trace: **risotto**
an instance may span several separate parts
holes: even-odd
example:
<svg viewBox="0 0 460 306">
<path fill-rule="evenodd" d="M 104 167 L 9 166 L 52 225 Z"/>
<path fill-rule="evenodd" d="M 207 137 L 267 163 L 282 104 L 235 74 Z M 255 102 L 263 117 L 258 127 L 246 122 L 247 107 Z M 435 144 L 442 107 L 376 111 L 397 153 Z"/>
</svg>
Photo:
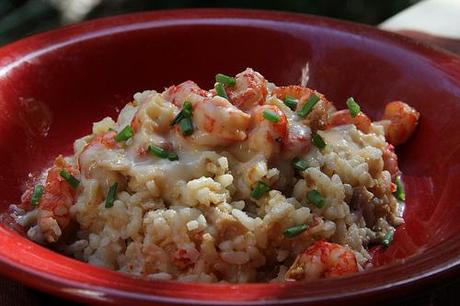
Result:
<svg viewBox="0 0 460 306">
<path fill-rule="evenodd" d="M 381 121 L 371 122 L 353 98 L 346 100 L 347 109 L 337 111 L 332 103 L 316 90 L 300 86 L 277 86 L 265 80 L 262 75 L 249 68 L 234 77 L 218 74 L 214 89 L 204 90 L 190 80 L 161 92 L 147 91 L 136 93 L 133 100 L 121 110 L 116 121 L 108 117 L 93 124 L 92 133 L 74 141 L 74 155 L 57 157 L 53 166 L 45 171 L 41 182 L 25 191 L 20 204 L 11 206 L 11 214 L 32 240 L 94 265 L 146 278 L 195 282 L 229 282 L 233 283 L 306 280 L 341 276 L 372 267 L 369 247 L 376 245 L 389 246 L 396 226 L 403 224 L 404 193 L 394 146 L 405 142 L 415 129 L 420 113 L 401 101 L 387 103 Z"/>
</svg>

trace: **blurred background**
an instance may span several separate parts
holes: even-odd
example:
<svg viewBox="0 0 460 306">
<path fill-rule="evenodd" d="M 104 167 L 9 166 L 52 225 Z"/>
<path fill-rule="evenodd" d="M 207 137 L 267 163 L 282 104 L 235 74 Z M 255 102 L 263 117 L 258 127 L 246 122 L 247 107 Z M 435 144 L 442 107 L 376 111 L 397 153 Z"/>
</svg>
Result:
<svg viewBox="0 0 460 306">
<path fill-rule="evenodd" d="M 68 24 L 95 18 L 137 11 L 167 9 L 191 7 L 215 7 L 248 8 L 289 11 L 326 16 L 374 25 L 378 24 L 388 18 L 402 10 L 420 1 L 421 0 L 288 0 L 284 1 L 278 0 L 267 0 L 263 1 L 251 0 L 223 0 L 219 1 L 203 0 L 0 0 L 0 45 L 4 44 L 31 34 Z"/>
</svg>

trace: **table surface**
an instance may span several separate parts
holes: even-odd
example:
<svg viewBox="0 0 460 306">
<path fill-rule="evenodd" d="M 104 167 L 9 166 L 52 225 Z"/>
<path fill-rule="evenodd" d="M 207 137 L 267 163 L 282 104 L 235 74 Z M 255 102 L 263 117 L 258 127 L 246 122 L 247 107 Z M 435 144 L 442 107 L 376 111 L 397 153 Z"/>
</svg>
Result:
<svg viewBox="0 0 460 306">
<path fill-rule="evenodd" d="M 460 39 L 460 0 L 424 0 L 400 12 L 379 25 L 381 29 L 392 31 L 410 30 L 414 31 L 423 32 L 432 35 L 447 38 L 456 39 Z"/>
<path fill-rule="evenodd" d="M 460 0 L 425 0 L 411 8 L 396 15 L 380 25 L 380 28 L 395 31 L 400 33 L 426 42 L 432 45 L 460 54 Z M 0 306 L 6 305 L 17 306 L 40 306 L 44 305 L 51 306 L 64 304 L 70 306 L 77 304 L 62 300 L 26 287 L 19 283 L 4 278 L 0 278 Z M 430 290 L 395 301 L 383 304 L 390 306 L 410 305 L 427 306 L 443 306 L 458 305 L 456 297 L 460 289 L 460 279 L 457 279 L 438 284 Z M 427 12 L 430 12 L 430 18 L 425 17 Z M 438 22 L 433 22 L 433 20 L 442 20 Z M 443 16 L 439 19 L 435 16 Z M 445 21 L 449 19 L 450 23 Z"/>
</svg>

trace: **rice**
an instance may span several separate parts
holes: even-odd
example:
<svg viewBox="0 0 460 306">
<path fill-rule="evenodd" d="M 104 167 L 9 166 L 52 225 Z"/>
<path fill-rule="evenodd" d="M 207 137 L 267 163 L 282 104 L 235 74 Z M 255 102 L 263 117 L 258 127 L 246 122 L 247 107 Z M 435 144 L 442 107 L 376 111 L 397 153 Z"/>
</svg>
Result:
<svg viewBox="0 0 460 306">
<path fill-rule="evenodd" d="M 288 128 L 287 135 L 275 137 L 279 131 L 263 118 L 257 120 L 257 106 L 243 113 L 224 99 L 202 91 L 193 82 L 189 81 L 160 93 L 148 91 L 134 94 L 134 101 L 122 109 L 116 121 L 108 117 L 93 124 L 92 134 L 75 141 L 73 155 L 66 158 L 65 166 L 81 181 L 70 204 L 61 203 L 52 210 L 45 210 L 41 202 L 38 208 L 16 209 L 17 222 L 28 229 L 29 238 L 43 244 L 56 242 L 67 230 L 67 218 L 78 224 L 78 230 L 67 234 L 67 240 L 60 240 L 67 254 L 94 265 L 155 280 L 177 280 L 187 282 L 268 282 L 287 280 L 300 262 L 306 279 L 324 277 L 325 262 L 308 262 L 306 255 L 317 247 L 339 249 L 352 257 L 357 271 L 372 266 L 368 247 L 381 241 L 385 235 L 403 222 L 399 203 L 393 195 L 394 175 L 386 167 L 385 153 L 388 147 L 382 125 L 373 122 L 366 134 L 351 123 L 325 128 L 323 119 L 336 110 L 321 96 L 325 114 L 314 109 L 304 120 L 288 108 L 274 92 L 275 85 L 268 86 L 269 91 L 259 103 L 272 110 L 282 109 Z M 185 100 L 193 102 L 194 133 L 184 138 L 178 125 L 171 128 L 170 123 L 179 112 Z M 231 101 L 239 99 L 238 90 L 248 92 L 252 83 L 240 84 L 247 74 L 256 80 L 264 80 L 258 73 L 249 69 L 237 76 L 237 86 L 229 94 Z M 178 158 L 159 158 L 148 153 L 149 145 L 159 146 L 167 154 L 176 153 Z M 112 138 L 127 126 L 132 127 L 133 135 L 125 141 L 115 143 Z M 312 132 L 317 133 L 326 143 L 325 148 L 319 149 L 310 143 Z M 293 157 L 303 160 L 309 167 L 294 171 L 291 162 Z M 254 196 L 254 190 L 261 181 L 269 188 L 259 196 Z M 116 198 L 110 203 L 107 194 L 116 182 Z M 208 127 L 209 115 L 216 117 L 220 125 Z M 315 203 L 309 198 L 314 191 L 320 195 L 320 203 Z M 226 106 L 221 114 L 217 108 L 207 115 L 207 107 Z M 299 227 L 303 229 L 291 237 L 286 233 Z M 297 141 L 304 138 L 310 141 L 309 145 Z M 259 97 L 252 90 L 251 97 Z M 321 244 L 323 240 L 335 244 Z M 264 139 L 266 134 L 274 137 Z"/>
</svg>

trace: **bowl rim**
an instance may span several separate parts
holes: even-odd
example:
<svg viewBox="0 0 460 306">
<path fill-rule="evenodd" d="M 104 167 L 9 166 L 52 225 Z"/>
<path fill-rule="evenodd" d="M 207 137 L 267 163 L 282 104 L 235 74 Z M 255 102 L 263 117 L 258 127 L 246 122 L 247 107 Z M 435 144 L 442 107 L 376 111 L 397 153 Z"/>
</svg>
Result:
<svg viewBox="0 0 460 306">
<path fill-rule="evenodd" d="M 311 283 L 312 289 L 308 296 L 298 294 L 291 298 L 287 296 L 271 300 L 259 300 L 261 295 L 247 295 L 248 298 L 237 300 L 227 297 L 216 299 L 207 299 L 207 297 L 217 297 L 212 288 L 225 288 L 230 293 L 253 290 L 289 289 L 295 291 L 301 289 L 302 283 L 229 284 L 189 284 L 165 281 L 148 281 L 149 285 L 154 283 L 172 287 L 170 293 L 182 289 L 194 290 L 201 289 L 207 291 L 206 295 L 195 299 L 147 294 L 74 281 L 60 277 L 48 271 L 38 271 L 33 265 L 23 265 L 15 260 L 4 248 L 0 248 L 0 272 L 33 287 L 64 297 L 80 301 L 109 303 L 111 299 L 121 299 L 132 302 L 153 302 L 168 303 L 245 305 L 307 303 L 351 299 L 363 296 L 378 295 L 382 298 L 406 292 L 456 274 L 460 271 L 460 237 L 449 241 L 441 241 L 438 246 L 444 246 L 426 250 L 422 255 L 414 255 L 404 261 L 404 268 L 407 272 L 404 277 L 391 278 L 393 272 L 402 268 L 399 262 L 347 277 Z M 34 35 L 7 45 L 0 48 L 0 58 L 13 54 L 14 56 L 0 62 L 0 79 L 10 71 L 25 61 L 74 43 L 126 31 L 133 31 L 151 28 L 186 24 L 195 25 L 210 24 L 235 25 L 244 20 L 251 26 L 262 26 L 263 22 L 274 23 L 293 23 L 299 26 L 320 27 L 366 38 L 399 48 L 423 57 L 440 59 L 439 70 L 446 63 L 454 61 L 460 64 L 460 58 L 448 51 L 424 44 L 407 37 L 377 29 L 373 27 L 327 18 L 295 13 L 255 10 L 231 9 L 177 9 L 127 14 L 92 20 Z M 1 224 L 0 229 L 0 244 L 17 236 Z M 349 282 L 358 281 L 373 282 L 373 286 L 350 287 Z M 332 294 L 321 288 L 326 281 L 329 287 L 342 288 L 336 293 Z M 127 283 L 136 283 L 141 284 L 147 281 L 134 279 L 128 276 L 123 276 Z M 86 294 L 70 290 L 62 291 L 63 285 L 76 290 L 87 290 Z M 66 258 L 61 261 L 76 264 L 77 260 Z M 108 274 L 121 273 L 104 270 Z M 446 72 L 453 68 L 444 66 Z M 435 265 L 429 260 L 437 259 Z M 102 268 L 90 267 L 96 271 Z M 460 88 L 460 80 L 455 81 Z M 56 256 L 65 257 L 56 253 Z"/>
</svg>

